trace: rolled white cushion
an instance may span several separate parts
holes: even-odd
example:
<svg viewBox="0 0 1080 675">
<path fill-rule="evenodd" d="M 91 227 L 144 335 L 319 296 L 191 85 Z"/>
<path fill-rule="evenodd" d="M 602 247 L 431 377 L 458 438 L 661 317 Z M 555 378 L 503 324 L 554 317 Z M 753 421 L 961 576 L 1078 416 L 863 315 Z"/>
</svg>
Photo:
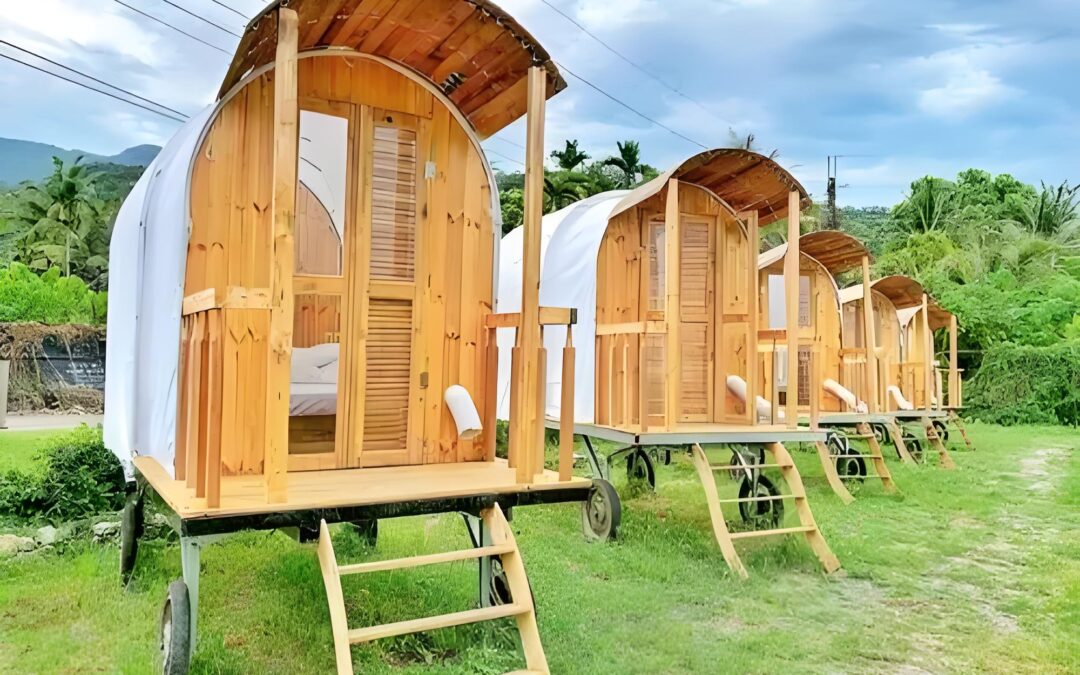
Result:
<svg viewBox="0 0 1080 675">
<path fill-rule="evenodd" d="M 292 351 L 292 362 L 313 366 L 317 368 L 322 367 L 339 359 L 339 345 L 332 343 L 325 343 L 306 348 L 294 348 Z"/>
</svg>

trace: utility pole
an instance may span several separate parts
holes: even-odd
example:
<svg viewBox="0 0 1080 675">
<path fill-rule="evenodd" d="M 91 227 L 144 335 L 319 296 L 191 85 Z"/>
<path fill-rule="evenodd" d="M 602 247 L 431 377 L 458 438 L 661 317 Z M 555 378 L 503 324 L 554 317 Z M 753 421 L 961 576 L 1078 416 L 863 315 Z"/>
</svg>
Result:
<svg viewBox="0 0 1080 675">
<path fill-rule="evenodd" d="M 830 229 L 834 230 L 839 229 L 839 223 L 836 205 L 837 189 L 837 183 L 836 172 L 839 156 L 830 156 L 827 156 L 827 218 L 826 229 Z"/>
</svg>

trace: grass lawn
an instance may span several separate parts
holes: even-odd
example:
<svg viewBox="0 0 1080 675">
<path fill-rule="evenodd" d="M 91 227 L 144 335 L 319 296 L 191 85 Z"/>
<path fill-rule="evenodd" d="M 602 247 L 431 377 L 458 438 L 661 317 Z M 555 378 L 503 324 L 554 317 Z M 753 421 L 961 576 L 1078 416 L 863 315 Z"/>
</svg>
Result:
<svg viewBox="0 0 1080 675">
<path fill-rule="evenodd" d="M 513 522 L 536 596 L 541 633 L 553 673 L 719 673 L 925 672 L 1080 673 L 1080 436 L 1075 429 L 998 427 L 971 425 L 978 452 L 954 450 L 958 471 L 889 464 L 903 496 L 888 496 L 870 481 L 856 491 L 857 501 L 846 508 L 829 492 L 814 454 L 796 453 L 819 524 L 845 570 L 827 578 L 801 539 L 738 542 L 751 579 L 743 583 L 730 574 L 712 537 L 701 486 L 685 457 L 659 470 L 659 493 L 631 493 L 618 470 L 616 484 L 624 498 L 622 534 L 616 544 L 587 544 L 582 540 L 578 505 L 518 509 Z M 0 672 L 149 672 L 155 659 L 158 613 L 167 583 L 181 574 L 177 543 L 151 542 L 143 545 L 135 578 L 127 590 L 119 588 L 116 546 L 82 544 L 62 554 L 40 554 L 0 563 Z M 197 673 L 327 673 L 334 667 L 327 606 L 314 545 L 300 546 L 278 533 L 246 533 L 203 551 L 200 644 L 192 669 Z M 357 673 L 496 673 L 523 667 L 511 620 L 382 641 L 353 651 Z M 466 609 L 475 603 L 475 564 L 455 564 L 347 578 L 345 594 L 352 627 Z M 468 538 L 458 516 L 383 521 L 377 550 L 366 550 L 354 533 L 341 529 L 334 538 L 340 561 L 464 548 Z"/>
<path fill-rule="evenodd" d="M 47 441 L 58 434 L 57 430 L 37 431 L 16 431 L 0 430 L 0 474 L 13 469 L 26 470 L 35 466 L 35 456 Z M 69 430 L 63 430 L 58 433 L 64 433 Z"/>
</svg>

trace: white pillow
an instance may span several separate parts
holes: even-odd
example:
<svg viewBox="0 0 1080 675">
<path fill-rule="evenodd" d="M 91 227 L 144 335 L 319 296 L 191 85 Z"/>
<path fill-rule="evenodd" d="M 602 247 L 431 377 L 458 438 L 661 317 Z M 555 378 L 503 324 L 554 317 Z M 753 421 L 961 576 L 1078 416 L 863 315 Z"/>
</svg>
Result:
<svg viewBox="0 0 1080 675">
<path fill-rule="evenodd" d="M 294 383 L 318 383 L 323 381 L 319 368 L 308 363 L 301 362 L 294 359 L 291 364 L 291 375 L 290 380 Z"/>
<path fill-rule="evenodd" d="M 336 360 L 317 369 L 320 382 L 331 383 L 337 383 L 338 381 L 339 361 Z"/>
<path fill-rule="evenodd" d="M 300 363 L 318 368 L 338 360 L 339 356 L 339 345 L 335 343 L 325 343 L 306 348 L 294 348 L 292 352 L 292 359 L 293 363 Z"/>
</svg>

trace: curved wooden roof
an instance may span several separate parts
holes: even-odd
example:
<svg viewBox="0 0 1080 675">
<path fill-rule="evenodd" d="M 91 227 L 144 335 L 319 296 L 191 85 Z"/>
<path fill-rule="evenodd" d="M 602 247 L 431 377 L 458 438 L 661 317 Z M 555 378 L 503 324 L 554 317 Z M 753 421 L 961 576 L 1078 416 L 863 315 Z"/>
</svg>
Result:
<svg viewBox="0 0 1080 675">
<path fill-rule="evenodd" d="M 251 20 L 245 31 L 218 95 L 222 98 L 251 71 L 273 62 L 276 53 L 277 9 L 283 5 L 299 13 L 299 48 L 301 53 L 330 48 L 341 48 L 378 56 L 408 67 L 432 82 L 462 111 L 482 138 L 491 135 L 523 115 L 527 108 L 527 71 L 533 65 L 541 65 L 547 70 L 549 98 L 567 86 L 549 55 L 526 30 L 498 6 L 487 0 L 275 0 Z"/>
<path fill-rule="evenodd" d="M 860 266 L 862 257 L 871 255 L 860 240 L 846 233 L 830 230 L 813 232 L 802 235 L 799 240 L 800 254 L 817 261 L 832 277 Z M 783 259 L 787 251 L 787 244 L 784 243 L 759 255 L 758 263 L 759 269 L 771 266 Z"/>
<path fill-rule="evenodd" d="M 667 172 L 637 188 L 625 197 L 612 213 L 612 217 L 659 193 L 672 178 L 699 186 L 712 192 L 729 205 L 736 213 L 753 210 L 759 212 L 759 225 L 766 225 L 786 217 L 788 208 L 788 196 L 791 191 L 799 191 L 802 208 L 808 207 L 811 203 L 808 193 L 798 181 L 775 161 L 765 156 L 741 149 L 721 148 L 698 153 Z"/>
<path fill-rule="evenodd" d="M 912 278 L 901 275 L 894 275 L 875 280 L 871 285 L 872 289 L 880 293 L 891 301 L 898 310 L 921 305 L 923 295 L 925 291 L 921 284 Z"/>
</svg>

